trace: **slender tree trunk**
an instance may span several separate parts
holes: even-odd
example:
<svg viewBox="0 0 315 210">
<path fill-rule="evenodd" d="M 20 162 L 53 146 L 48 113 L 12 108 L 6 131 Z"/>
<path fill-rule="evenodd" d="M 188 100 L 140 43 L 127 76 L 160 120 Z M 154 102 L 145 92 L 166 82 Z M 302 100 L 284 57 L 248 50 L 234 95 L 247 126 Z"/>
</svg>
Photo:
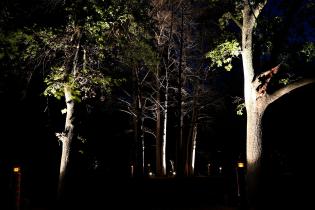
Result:
<svg viewBox="0 0 315 210">
<path fill-rule="evenodd" d="M 166 68 L 165 77 L 166 82 L 165 93 L 165 101 L 164 110 L 163 127 L 163 135 L 161 147 L 162 147 L 162 174 L 165 176 L 167 174 L 166 157 L 166 150 L 167 136 L 167 132 L 168 114 L 168 98 L 169 86 L 168 75 L 168 71 Z"/>
<path fill-rule="evenodd" d="M 183 11 L 184 13 L 183 5 L 181 5 L 181 22 L 180 43 L 179 61 L 178 76 L 178 129 L 177 156 L 176 160 L 177 170 L 177 177 L 184 177 L 185 171 L 185 152 L 183 140 L 183 119 L 184 121 L 182 102 L 183 104 L 182 96 L 183 78 L 183 68 L 182 70 L 183 64 L 183 47 L 184 37 L 183 39 L 184 33 L 183 35 L 184 29 L 184 16 Z"/>
<path fill-rule="evenodd" d="M 134 120 L 134 134 L 135 154 L 136 152 L 135 159 L 135 175 L 138 176 L 144 176 L 144 168 L 145 170 L 144 163 L 144 141 L 143 124 L 142 107 L 141 96 L 141 92 L 139 84 L 138 73 L 137 67 L 134 67 L 132 72 L 133 82 L 134 87 L 133 88 L 133 96 L 135 113 Z"/>
<path fill-rule="evenodd" d="M 191 158 L 190 171 L 190 175 L 193 176 L 194 176 L 195 172 L 195 165 L 196 153 L 197 139 L 198 125 L 199 124 L 195 123 L 193 128 L 192 143 L 191 152 L 191 156 L 190 160 Z"/>
<path fill-rule="evenodd" d="M 141 107 L 140 114 L 140 141 L 139 141 L 141 144 L 141 160 L 138 160 L 142 162 L 141 163 L 142 176 L 144 176 L 146 172 L 145 169 L 145 147 L 144 130 L 144 119 L 142 115 L 143 115 L 142 110 L 142 109 Z"/>
<path fill-rule="evenodd" d="M 198 91 L 194 91 L 192 112 L 191 125 L 187 141 L 186 151 L 185 168 L 185 175 L 188 176 L 193 176 L 194 174 L 194 164 L 196 140 L 197 132 L 197 106 L 196 108 L 197 99 L 196 95 L 198 94 Z"/>
<path fill-rule="evenodd" d="M 66 105 L 66 115 L 65 128 L 63 133 L 57 135 L 59 139 L 62 144 L 61 158 L 60 163 L 60 169 L 58 187 L 57 198 L 60 203 L 62 203 L 64 198 L 67 172 L 69 169 L 69 161 L 72 143 L 76 136 L 75 131 L 75 102 L 73 98 L 72 91 L 73 91 L 70 85 L 69 86 L 65 81 L 64 86 L 64 93 Z M 79 28 L 78 30 L 77 37 L 72 41 L 76 42 L 75 47 L 74 56 L 72 59 L 72 68 L 68 68 L 65 76 L 66 80 L 71 73 L 75 78 L 78 72 L 79 52 L 81 48 L 81 40 L 82 34 Z M 70 58 L 69 56 L 65 61 L 66 64 L 69 64 Z"/>
<path fill-rule="evenodd" d="M 197 123 L 193 123 L 191 129 L 189 136 L 188 134 L 189 139 L 188 140 L 188 144 L 186 154 L 185 171 L 185 175 L 188 176 L 194 176 L 195 162 L 196 147 L 197 137 L 197 133 L 198 127 Z"/>
<path fill-rule="evenodd" d="M 163 175 L 162 156 L 163 158 L 162 149 L 161 128 L 161 112 L 160 103 L 161 105 L 160 93 L 159 89 L 160 85 L 159 78 L 160 80 L 159 70 L 159 66 L 157 66 L 156 79 L 156 87 L 157 91 L 156 100 L 156 173 L 158 176 L 162 176 Z"/>
<path fill-rule="evenodd" d="M 168 110 L 168 84 L 166 89 L 165 96 L 165 104 L 164 115 L 163 122 L 164 120 L 163 127 L 163 131 L 162 148 L 162 171 L 163 175 L 165 175 L 167 174 L 166 169 L 167 171 L 166 162 L 166 150 L 167 134 Z"/>
<path fill-rule="evenodd" d="M 169 87 L 169 78 L 168 74 L 170 69 L 171 69 L 171 50 L 173 42 L 172 43 L 173 32 L 174 12 L 174 6 L 171 0 L 170 2 L 169 0 L 168 4 L 171 4 L 171 19 L 170 30 L 168 38 L 167 53 L 167 60 L 165 68 L 165 82 L 166 80 L 165 89 L 165 95 L 164 116 L 163 121 L 164 119 L 163 127 L 163 131 L 162 150 L 162 156 L 163 174 L 167 176 L 167 159 L 166 155 L 167 137 L 167 133 L 168 117 Z M 172 171 L 174 172 L 173 168 L 174 168 L 172 165 Z"/>
<path fill-rule="evenodd" d="M 62 144 L 61 158 L 60 165 L 60 169 L 58 187 L 58 198 L 60 201 L 63 197 L 66 181 L 66 176 L 68 168 L 70 154 L 71 144 L 75 136 L 75 132 L 74 131 L 75 127 L 74 122 L 75 119 L 74 114 L 74 110 L 75 104 L 72 96 L 71 89 L 67 84 L 64 88 L 66 107 L 67 112 L 66 115 L 65 129 L 64 131 L 59 138 Z"/>
</svg>

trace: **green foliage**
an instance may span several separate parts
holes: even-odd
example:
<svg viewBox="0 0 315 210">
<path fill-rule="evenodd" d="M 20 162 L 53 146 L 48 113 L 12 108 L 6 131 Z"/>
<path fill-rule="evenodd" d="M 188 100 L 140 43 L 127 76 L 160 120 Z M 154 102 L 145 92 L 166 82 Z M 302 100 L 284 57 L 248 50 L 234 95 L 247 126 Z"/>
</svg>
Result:
<svg viewBox="0 0 315 210">
<path fill-rule="evenodd" d="M 149 44 L 144 41 L 135 41 L 129 44 L 131 45 L 125 50 L 124 54 L 124 58 L 130 66 L 131 65 L 137 65 L 142 64 L 152 71 L 156 69 L 155 68 L 159 61 L 157 53 L 154 50 Z"/>
<path fill-rule="evenodd" d="M 45 82 L 47 86 L 44 92 L 44 96 L 52 96 L 60 100 L 64 95 L 64 86 L 66 85 L 71 87 L 73 98 L 78 101 L 97 96 L 98 93 L 109 93 L 112 87 L 120 84 L 124 80 L 117 78 L 113 79 L 110 75 L 113 69 L 108 66 L 108 59 L 115 59 L 117 50 L 122 49 L 124 42 L 137 26 L 131 14 L 127 12 L 127 7 L 122 3 L 113 2 L 106 7 L 104 5 L 104 1 L 94 2 L 84 3 L 82 8 L 74 4 L 65 9 L 67 15 L 65 24 L 55 28 L 47 27 L 33 27 L 34 42 L 26 49 L 27 54 L 23 58 L 38 62 L 46 67 L 45 72 L 46 75 Z M 135 47 L 139 57 L 151 57 L 151 52 L 145 53 L 150 48 L 139 42 Z M 78 45 L 79 43 L 79 56 L 75 57 Z M 147 64 L 152 63 L 149 58 L 144 59 L 148 60 Z"/>
<path fill-rule="evenodd" d="M 236 15 L 234 16 L 231 12 L 227 12 L 225 13 L 224 13 L 218 21 L 219 23 L 220 28 L 223 30 L 228 26 L 231 21 L 236 21 L 238 25 L 241 21 L 241 17 L 240 15 Z"/>
<path fill-rule="evenodd" d="M 64 86 L 65 76 L 64 67 L 56 67 L 52 68 L 53 71 L 47 76 L 44 82 L 48 85 L 47 86 L 44 92 L 44 95 L 47 96 L 52 96 L 60 100 L 64 95 Z"/>
<path fill-rule="evenodd" d="M 242 116 L 244 113 L 246 106 L 245 108 L 245 103 L 244 102 L 239 104 L 238 104 L 236 108 L 236 111 L 237 115 Z"/>
<path fill-rule="evenodd" d="M 234 98 L 233 96 L 233 100 L 232 103 L 236 105 L 236 114 L 240 116 L 243 115 L 246 108 L 244 98 L 236 96 Z"/>
<path fill-rule="evenodd" d="M 206 54 L 206 58 L 210 58 L 211 59 L 211 63 L 210 66 L 213 67 L 223 67 L 225 70 L 230 71 L 232 68 L 232 59 L 239 56 L 240 54 L 240 47 L 239 43 L 235 40 L 229 41 L 228 40 L 223 43 L 218 45 L 211 51 Z"/>
<path fill-rule="evenodd" d="M 281 84 L 285 85 L 289 84 L 290 80 L 289 78 L 284 78 L 279 80 L 279 84 Z"/>
<path fill-rule="evenodd" d="M 14 31 L 4 34 L 6 33 L 0 33 L 0 61 L 6 59 L 10 61 L 21 61 L 20 58 L 24 58 L 27 53 L 30 53 L 27 51 L 25 52 L 24 50 L 27 46 L 31 44 L 34 38 L 21 30 L 17 30 L 19 31 Z"/>
<path fill-rule="evenodd" d="M 230 12 L 227 12 L 226 14 L 225 12 L 219 20 L 219 24 L 221 29 L 224 29 L 228 24 L 231 18 L 231 16 Z"/>
<path fill-rule="evenodd" d="M 304 45 L 302 51 L 301 49 L 301 54 L 302 54 L 306 57 L 306 61 L 309 62 L 313 61 L 315 57 L 315 46 L 314 42 L 306 42 Z"/>
</svg>

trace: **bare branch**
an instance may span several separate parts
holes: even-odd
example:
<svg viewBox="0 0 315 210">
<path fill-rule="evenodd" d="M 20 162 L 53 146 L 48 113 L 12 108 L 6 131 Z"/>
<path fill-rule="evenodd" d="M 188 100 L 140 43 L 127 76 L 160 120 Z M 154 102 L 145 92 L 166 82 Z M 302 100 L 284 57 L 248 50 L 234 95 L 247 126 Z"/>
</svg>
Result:
<svg viewBox="0 0 315 210">
<path fill-rule="evenodd" d="M 244 4 L 248 6 L 249 7 L 251 12 L 252 12 L 252 15 L 256 20 L 257 18 L 266 4 L 267 4 L 267 0 L 264 0 L 256 5 L 256 6 L 251 3 L 251 0 L 244 0 Z"/>
<path fill-rule="evenodd" d="M 164 106 L 162 104 L 158 103 L 158 101 L 153 97 L 150 98 L 154 101 L 155 105 L 156 104 L 163 110 L 165 110 Z"/>
<path fill-rule="evenodd" d="M 142 85 L 147 77 L 149 75 L 150 71 L 147 71 L 146 75 L 145 75 L 140 83 Z"/>
<path fill-rule="evenodd" d="M 231 18 L 236 25 L 241 29 L 242 29 L 242 24 L 232 15 L 231 14 Z"/>
<path fill-rule="evenodd" d="M 118 98 L 119 101 L 124 103 L 128 106 L 131 106 L 130 102 L 127 101 L 120 98 Z"/>
<path fill-rule="evenodd" d="M 266 94 L 267 103 L 270 104 L 272 103 L 284 95 L 289 93 L 294 90 L 300 87 L 306 86 L 306 85 L 310 84 L 315 83 L 315 78 L 309 78 L 307 79 L 302 79 L 292 83 L 278 90 L 271 94 L 267 95 Z"/>
<path fill-rule="evenodd" d="M 126 113 L 135 117 L 137 116 L 132 112 L 126 110 L 120 109 L 118 110 L 125 113 Z"/>
<path fill-rule="evenodd" d="M 156 137 L 155 133 L 147 128 L 144 128 L 144 132 L 152 135 L 152 137 L 153 135 L 155 139 Z"/>
<path fill-rule="evenodd" d="M 264 0 L 256 6 L 254 10 L 254 13 L 255 17 L 258 17 L 262 10 L 265 6 L 267 4 L 267 0 Z"/>
<path fill-rule="evenodd" d="M 254 83 L 254 87 L 256 87 L 257 94 L 256 99 L 257 99 L 265 95 L 266 95 L 268 86 L 272 77 L 276 74 L 277 74 L 280 68 L 281 63 L 275 67 L 271 68 L 271 69 L 260 74 L 256 77 L 253 83 Z"/>
<path fill-rule="evenodd" d="M 236 19 L 234 15 L 231 14 L 233 13 L 228 12 L 228 15 L 231 20 L 242 30 L 242 24 Z"/>
</svg>

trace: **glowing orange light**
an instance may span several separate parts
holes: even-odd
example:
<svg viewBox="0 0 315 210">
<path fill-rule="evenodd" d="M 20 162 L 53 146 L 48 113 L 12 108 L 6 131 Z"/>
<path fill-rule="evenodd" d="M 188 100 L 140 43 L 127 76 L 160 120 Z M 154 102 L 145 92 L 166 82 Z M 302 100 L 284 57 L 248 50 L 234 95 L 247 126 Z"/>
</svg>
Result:
<svg viewBox="0 0 315 210">
<path fill-rule="evenodd" d="M 14 167 L 13 170 L 14 173 L 19 173 L 20 171 L 20 167 Z"/>
<path fill-rule="evenodd" d="M 245 166 L 246 165 L 242 162 L 238 162 L 237 165 L 239 168 L 244 168 Z"/>
</svg>

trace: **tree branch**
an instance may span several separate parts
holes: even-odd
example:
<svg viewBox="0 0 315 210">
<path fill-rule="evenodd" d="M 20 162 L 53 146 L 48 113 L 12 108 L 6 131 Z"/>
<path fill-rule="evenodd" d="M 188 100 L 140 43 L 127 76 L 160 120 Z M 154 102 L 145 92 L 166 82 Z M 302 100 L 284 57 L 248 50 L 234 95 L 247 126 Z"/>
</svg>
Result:
<svg viewBox="0 0 315 210">
<path fill-rule="evenodd" d="M 231 19 L 232 21 L 233 19 L 233 21 L 242 31 L 242 25 L 230 12 L 229 15 Z"/>
<path fill-rule="evenodd" d="M 263 0 L 262 2 L 257 4 L 258 5 L 252 8 L 250 4 L 249 5 L 253 11 L 252 11 L 254 16 L 256 17 L 254 18 L 257 18 L 261 12 L 263 8 L 264 8 L 267 3 L 267 0 Z"/>
<path fill-rule="evenodd" d="M 256 99 L 260 98 L 261 97 L 266 94 L 266 91 L 268 87 L 268 85 L 271 79 L 279 70 L 281 63 L 275 67 L 271 68 L 271 69 L 260 74 L 256 77 L 253 83 L 255 88 L 256 88 L 257 94 Z"/>
<path fill-rule="evenodd" d="M 302 79 L 292 83 L 278 90 L 271 94 L 267 95 L 268 100 L 267 100 L 269 105 L 284 95 L 289 93 L 294 90 L 300 87 L 302 87 L 312 83 L 315 83 L 315 78 L 309 78 L 307 79 Z"/>
</svg>

